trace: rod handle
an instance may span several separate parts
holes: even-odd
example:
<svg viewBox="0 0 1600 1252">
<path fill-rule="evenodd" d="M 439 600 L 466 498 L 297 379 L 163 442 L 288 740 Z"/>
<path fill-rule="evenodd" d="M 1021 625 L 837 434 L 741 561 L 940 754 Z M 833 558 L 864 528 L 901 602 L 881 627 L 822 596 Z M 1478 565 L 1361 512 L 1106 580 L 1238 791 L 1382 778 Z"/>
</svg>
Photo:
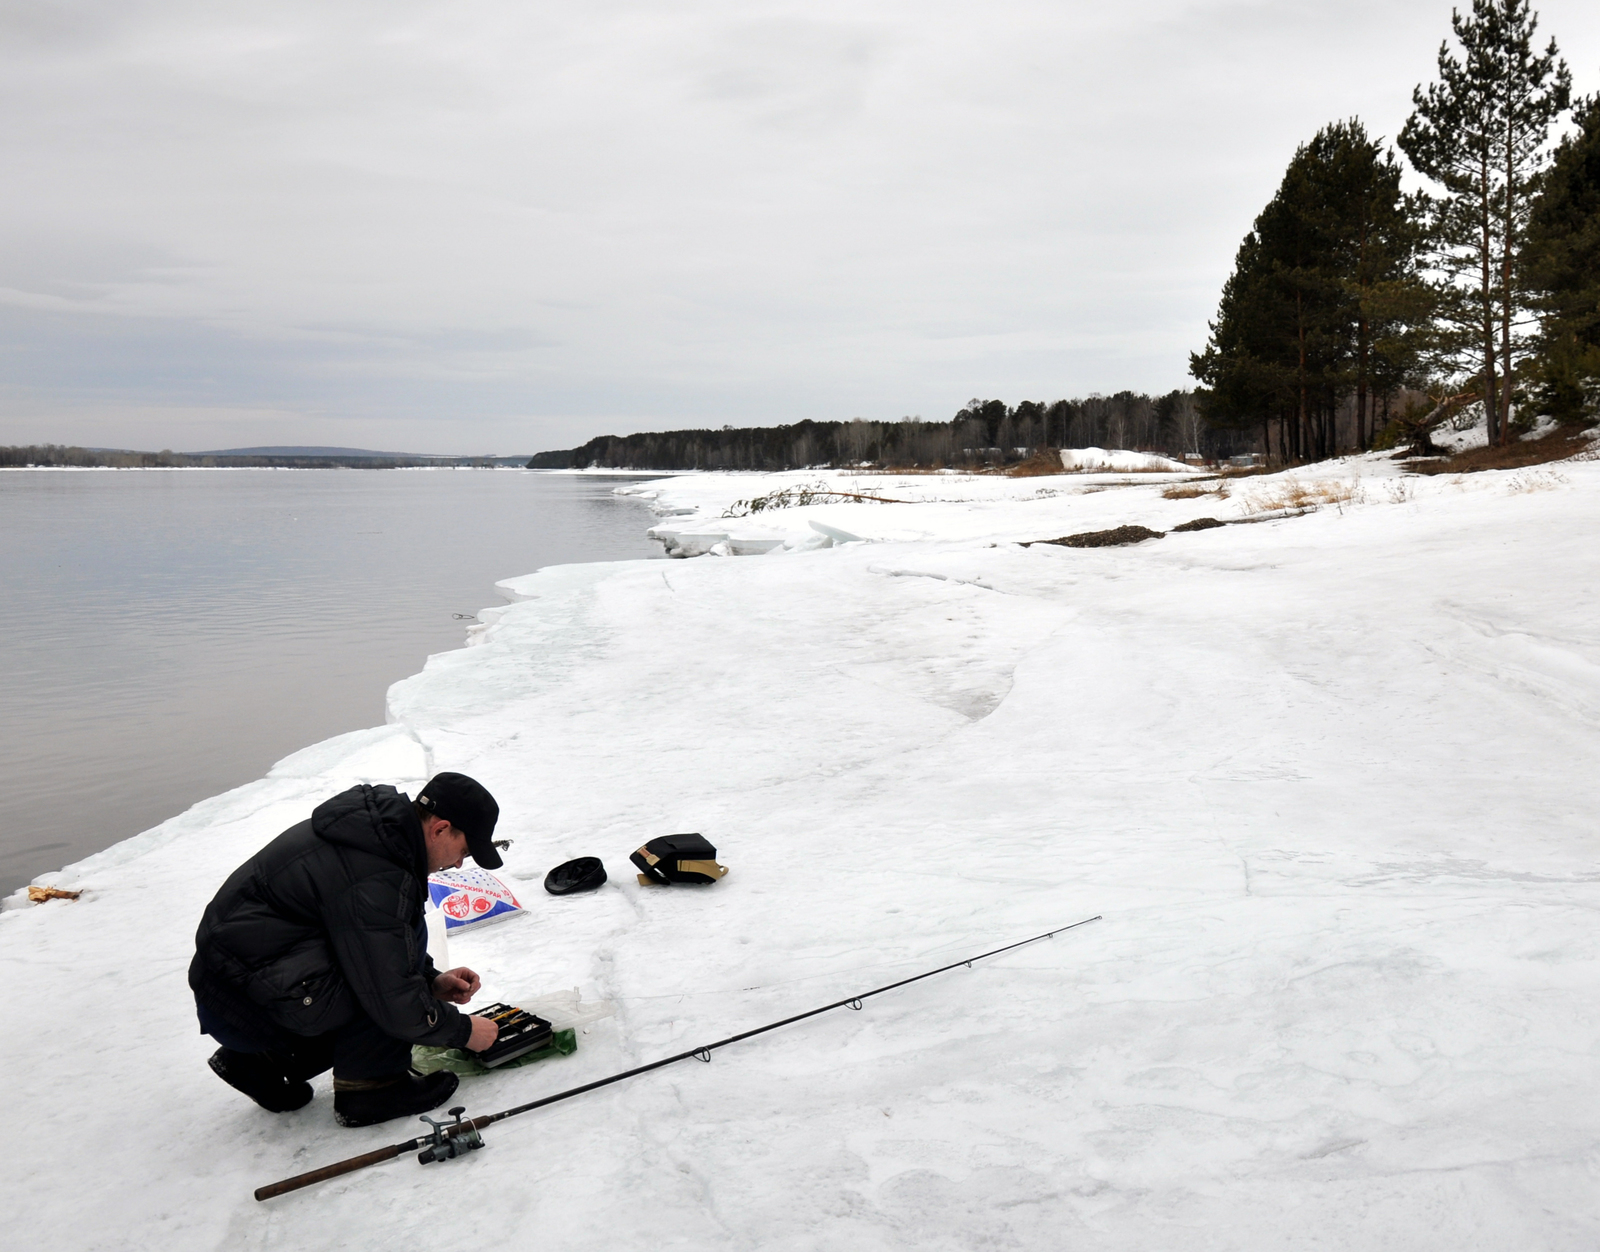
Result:
<svg viewBox="0 0 1600 1252">
<path fill-rule="evenodd" d="M 396 1158 L 402 1150 L 412 1145 L 392 1145 L 338 1162 L 283 1180 L 256 1189 L 253 1196 L 258 1201 L 264 1201 L 304 1187 Z"/>
</svg>

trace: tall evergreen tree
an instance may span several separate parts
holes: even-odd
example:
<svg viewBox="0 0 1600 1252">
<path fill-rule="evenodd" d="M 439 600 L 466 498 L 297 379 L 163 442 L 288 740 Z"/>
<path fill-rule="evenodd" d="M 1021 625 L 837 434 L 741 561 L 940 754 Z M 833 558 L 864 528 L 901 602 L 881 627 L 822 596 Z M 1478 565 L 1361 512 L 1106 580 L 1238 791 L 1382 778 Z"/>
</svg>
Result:
<svg viewBox="0 0 1600 1252">
<path fill-rule="evenodd" d="M 1344 332 L 1348 362 L 1341 383 L 1355 394 L 1355 443 L 1368 448 L 1374 431 L 1372 401 L 1416 380 L 1416 370 L 1436 302 L 1420 272 L 1425 198 L 1402 193 L 1402 170 L 1393 153 L 1369 138 L 1358 120 L 1326 127 L 1321 136 L 1325 149 L 1324 204 L 1333 263 L 1346 298 Z"/>
<path fill-rule="evenodd" d="M 1272 423 L 1278 422 L 1280 456 L 1286 460 L 1295 457 L 1289 446 L 1288 415 L 1293 411 L 1294 373 L 1285 367 L 1283 326 L 1287 319 L 1270 262 L 1254 229 L 1245 236 L 1236 254 L 1234 269 L 1224 284 L 1215 321 L 1211 323 L 1209 341 L 1202 352 L 1191 355 L 1190 372 L 1202 385 L 1198 398 L 1205 420 L 1212 429 L 1239 431 L 1259 426 L 1264 447 L 1271 453 Z"/>
<path fill-rule="evenodd" d="M 1329 126 L 1296 152 L 1275 195 L 1255 224 L 1287 318 L 1280 328 L 1290 336 L 1286 348 L 1294 376 L 1297 452 L 1301 458 L 1328 456 L 1332 451 L 1331 418 L 1336 405 L 1347 309 L 1343 291 L 1330 156 L 1337 141 Z"/>
<path fill-rule="evenodd" d="M 1338 414 L 1348 395 L 1356 394 L 1355 443 L 1365 447 L 1372 432 L 1370 400 L 1407 382 L 1415 364 L 1417 328 L 1427 323 L 1430 305 L 1418 272 L 1420 203 L 1401 192 L 1398 163 L 1354 120 L 1328 125 L 1296 152 L 1275 195 L 1242 243 L 1205 351 L 1191 357 L 1191 372 L 1206 386 L 1200 398 L 1207 421 L 1218 429 L 1260 424 L 1268 441 L 1275 422 L 1281 456 L 1289 460 L 1332 455 L 1340 446 Z"/>
<path fill-rule="evenodd" d="M 1528 283 L 1535 293 L 1542 329 L 1539 346 L 1537 401 L 1540 411 L 1568 423 L 1587 421 L 1600 409 L 1600 94 L 1580 102 L 1575 112 L 1576 129 L 1557 149 L 1531 209 L 1525 254 Z"/>
<path fill-rule="evenodd" d="M 1432 203 L 1434 259 L 1450 301 L 1444 308 L 1456 334 L 1445 342 L 1457 360 L 1478 374 L 1491 441 L 1504 441 L 1509 429 L 1512 387 L 1518 362 L 1526 352 L 1524 327 L 1531 303 L 1518 259 L 1551 125 L 1569 105 L 1571 76 L 1552 39 L 1542 55 L 1532 49 L 1537 20 L 1525 0 L 1474 0 L 1470 18 L 1452 11 L 1452 29 L 1462 52 L 1459 59 L 1445 40 L 1438 54 L 1439 81 L 1413 92 L 1414 109 L 1397 141 L 1418 171 L 1444 190 Z"/>
</svg>

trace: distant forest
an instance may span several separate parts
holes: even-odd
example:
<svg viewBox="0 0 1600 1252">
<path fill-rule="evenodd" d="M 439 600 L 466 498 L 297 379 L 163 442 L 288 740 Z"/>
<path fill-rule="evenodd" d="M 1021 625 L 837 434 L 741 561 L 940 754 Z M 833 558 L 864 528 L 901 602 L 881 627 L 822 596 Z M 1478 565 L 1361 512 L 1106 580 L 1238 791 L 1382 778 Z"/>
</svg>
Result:
<svg viewBox="0 0 1600 1252">
<path fill-rule="evenodd" d="M 886 468 L 969 468 L 1014 465 L 1050 448 L 1096 446 L 1153 450 L 1177 456 L 1192 452 L 1208 460 L 1254 449 L 1255 432 L 1207 427 L 1191 392 L 1176 391 L 1157 397 L 1126 391 L 1117 394 L 1051 402 L 1023 401 L 1011 407 L 1001 400 L 973 400 L 947 422 L 907 418 L 897 421 L 802 421 L 791 425 L 761 428 L 694 429 L 598 437 L 574 449 L 539 453 L 528 462 L 529 469 L 600 468 L 656 470 L 723 469 L 762 470 L 869 465 Z"/>
<path fill-rule="evenodd" d="M 165 468 L 330 468 L 378 469 L 434 467 L 488 467 L 506 463 L 506 459 L 479 457 L 449 458 L 440 457 L 305 455 L 193 455 L 164 450 L 158 452 L 112 449 L 98 449 L 48 444 L 20 446 L 0 446 L 0 467 Z"/>
</svg>

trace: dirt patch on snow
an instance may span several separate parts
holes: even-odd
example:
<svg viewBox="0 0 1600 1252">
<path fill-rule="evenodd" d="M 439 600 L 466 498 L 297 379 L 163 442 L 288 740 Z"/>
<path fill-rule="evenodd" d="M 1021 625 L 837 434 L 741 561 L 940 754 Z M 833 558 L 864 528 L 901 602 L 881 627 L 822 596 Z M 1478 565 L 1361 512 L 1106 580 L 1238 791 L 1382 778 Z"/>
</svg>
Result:
<svg viewBox="0 0 1600 1252">
<path fill-rule="evenodd" d="M 1587 451 L 1590 445 L 1590 435 L 1558 429 L 1541 438 L 1526 441 L 1514 440 L 1510 444 L 1475 448 L 1448 457 L 1411 461 L 1406 468 L 1419 474 L 1432 475 L 1451 473 L 1468 473 L 1486 470 L 1519 468 L 1562 460 Z"/>
<path fill-rule="evenodd" d="M 1155 531 L 1139 525 L 1127 525 L 1108 530 L 1087 532 L 1053 539 L 1031 541 L 1021 546 L 1030 546 L 1032 542 L 1080 548 L 1114 546 L 1134 544 L 1150 539 L 1161 538 L 1165 532 Z"/>
</svg>

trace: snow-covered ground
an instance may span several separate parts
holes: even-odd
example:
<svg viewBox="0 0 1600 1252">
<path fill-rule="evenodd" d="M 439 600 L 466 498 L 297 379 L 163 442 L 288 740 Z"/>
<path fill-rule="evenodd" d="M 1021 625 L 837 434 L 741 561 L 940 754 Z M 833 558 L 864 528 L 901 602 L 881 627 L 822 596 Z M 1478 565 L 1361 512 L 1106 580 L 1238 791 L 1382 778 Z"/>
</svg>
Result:
<svg viewBox="0 0 1600 1252">
<path fill-rule="evenodd" d="M 1484 407 L 1480 401 L 1466 406 L 1453 418 L 1431 432 L 1431 441 L 1438 447 L 1452 453 L 1458 453 L 1486 447 L 1488 443 Z"/>
<path fill-rule="evenodd" d="M 1 1033 L 15 1135 L 2 1187 L 8 1246 L 47 1248 L 1036 1249 L 1592 1249 L 1600 1245 L 1600 462 L 1425 480 L 1368 458 L 1231 483 L 1227 497 L 1162 498 L 1177 476 L 696 475 L 648 485 L 664 538 L 765 555 L 559 567 L 514 580 L 471 642 L 391 690 L 391 725 L 311 747 L 240 788 L 56 876 L 84 897 L 0 913 L 0 961 L 10 998 Z M 352 1132 L 333 1126 L 327 1078 L 306 1110 L 278 1117 L 258 1110 L 210 1075 L 183 978 L 196 919 L 226 873 L 323 798 L 361 779 L 414 785 L 442 767 L 478 775 L 501 799 L 510 881 L 530 914 L 453 940 L 451 957 L 481 971 L 487 996 L 516 1001 L 572 989 L 616 1012 L 587 1023 L 575 1056 L 462 1084 L 471 1112 L 501 1108 L 1096 913 L 1105 920 L 993 960 L 494 1127 L 485 1152 L 426 1168 L 407 1158 L 260 1205 L 253 1187 L 414 1133 L 405 1123 Z M 647 836 L 703 831 L 732 873 L 702 890 L 639 888 L 625 858 Z M 1200 516 L 1268 519 L 1098 550 L 1017 543 L 1133 523 L 1161 531 Z M 603 856 L 612 881 L 596 895 L 553 899 L 538 887 L 549 866 L 582 853 Z M 838 499 L 726 518 L 734 502 L 814 484 L 905 503 Z"/>
<path fill-rule="evenodd" d="M 1432 432 L 1431 439 L 1436 446 L 1450 453 L 1458 453 L 1486 447 L 1488 443 L 1487 429 L 1482 402 L 1477 402 L 1467 406 L 1453 418 Z M 1533 419 L 1533 425 L 1518 436 L 1523 442 L 1545 438 L 1557 429 L 1556 421 L 1545 414 Z"/>
</svg>

